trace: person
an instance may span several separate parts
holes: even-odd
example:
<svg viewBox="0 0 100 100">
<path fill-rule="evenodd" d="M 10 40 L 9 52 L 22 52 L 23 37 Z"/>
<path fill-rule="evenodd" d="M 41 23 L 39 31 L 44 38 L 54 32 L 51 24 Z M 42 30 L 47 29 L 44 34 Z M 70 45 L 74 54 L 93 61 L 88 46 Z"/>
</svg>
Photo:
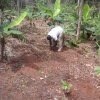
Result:
<svg viewBox="0 0 100 100">
<path fill-rule="evenodd" d="M 58 42 L 58 52 L 63 50 L 64 42 L 64 31 L 62 27 L 61 26 L 57 26 L 53 28 L 49 31 L 51 32 L 48 32 L 47 36 L 47 40 L 49 40 L 50 48 L 50 50 L 54 50 L 57 45 Z"/>
</svg>

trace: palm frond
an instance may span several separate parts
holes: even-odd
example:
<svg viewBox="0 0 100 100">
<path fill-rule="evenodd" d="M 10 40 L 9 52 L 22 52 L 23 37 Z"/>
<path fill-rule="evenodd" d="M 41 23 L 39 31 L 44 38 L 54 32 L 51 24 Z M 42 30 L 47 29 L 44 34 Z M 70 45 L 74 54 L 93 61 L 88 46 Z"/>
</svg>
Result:
<svg viewBox="0 0 100 100">
<path fill-rule="evenodd" d="M 27 15 L 28 14 L 27 11 L 23 11 L 25 12 L 22 12 L 20 16 L 13 21 L 5 27 L 4 26 L 4 30 L 8 30 L 8 29 L 18 25 L 22 22 Z"/>
</svg>

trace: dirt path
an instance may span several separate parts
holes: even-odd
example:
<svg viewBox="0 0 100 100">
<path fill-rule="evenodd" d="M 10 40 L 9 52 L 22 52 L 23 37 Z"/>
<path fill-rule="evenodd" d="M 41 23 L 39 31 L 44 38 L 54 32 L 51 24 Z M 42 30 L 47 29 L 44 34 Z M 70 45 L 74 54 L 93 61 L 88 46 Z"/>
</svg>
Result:
<svg viewBox="0 0 100 100">
<path fill-rule="evenodd" d="M 92 43 L 90 43 L 80 44 L 80 47 L 71 49 L 66 47 L 63 52 L 57 53 L 59 52 L 55 52 L 49 51 L 47 42 L 44 34 L 40 35 L 40 33 L 45 33 L 47 32 L 49 28 L 45 24 L 41 26 L 40 25 L 38 20 L 36 23 L 37 29 L 38 27 L 38 32 L 35 33 L 34 29 L 32 30 L 26 29 L 22 31 L 24 31 L 26 36 L 27 36 L 28 41 L 27 43 L 23 43 L 13 38 L 8 39 L 8 42 L 9 41 L 7 45 L 12 48 L 12 52 L 9 53 L 10 58 L 11 58 L 9 62 L 1 63 L 0 64 L 0 100 L 100 100 L 100 77 L 97 77 L 94 73 L 94 68 L 96 65 L 100 65 L 100 61 L 98 60 L 94 50 L 93 47 Z M 70 82 L 73 86 L 71 91 L 71 95 L 68 97 L 66 97 L 63 91 L 62 87 L 61 80 L 64 80 Z"/>
</svg>

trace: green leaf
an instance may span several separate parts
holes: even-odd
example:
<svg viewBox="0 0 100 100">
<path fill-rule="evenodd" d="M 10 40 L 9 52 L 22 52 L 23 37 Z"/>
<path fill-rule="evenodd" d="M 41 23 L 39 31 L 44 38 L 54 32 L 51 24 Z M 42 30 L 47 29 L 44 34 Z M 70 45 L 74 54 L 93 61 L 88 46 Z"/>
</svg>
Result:
<svg viewBox="0 0 100 100">
<path fill-rule="evenodd" d="M 67 81 L 62 80 L 61 83 L 62 81 L 62 86 L 64 87 L 61 87 L 65 90 L 70 91 L 70 90 L 72 86 L 72 84 L 65 82 Z"/>
<path fill-rule="evenodd" d="M 11 30 L 9 31 L 5 30 L 4 33 L 6 33 L 8 35 L 21 35 L 24 34 L 20 31 L 16 30 Z"/>
<path fill-rule="evenodd" d="M 53 13 L 51 9 L 46 9 L 46 14 L 50 16 L 51 17 L 53 17 Z"/>
<path fill-rule="evenodd" d="M 95 27 L 87 26 L 83 27 L 88 31 L 92 32 L 91 33 L 95 32 Z"/>
<path fill-rule="evenodd" d="M 61 0 L 56 0 L 54 7 L 54 9 L 53 18 L 59 15 L 59 14 L 61 10 Z"/>
<path fill-rule="evenodd" d="M 91 18 L 90 15 L 90 11 L 91 9 L 88 4 L 85 4 L 83 8 L 83 20 L 84 22 Z"/>
<path fill-rule="evenodd" d="M 22 12 L 20 16 L 13 21 L 8 25 L 5 27 L 4 26 L 4 30 L 8 30 L 8 29 L 18 25 L 22 22 L 27 15 L 28 14 L 27 11 L 23 11 L 25 12 Z"/>
<path fill-rule="evenodd" d="M 72 40 L 67 40 L 65 43 L 66 46 L 70 48 L 77 47 L 79 47 L 77 41 L 76 42 L 73 38 Z"/>
<path fill-rule="evenodd" d="M 16 38 L 21 40 L 26 41 L 26 39 L 24 35 L 21 31 L 15 30 L 8 30 L 10 31 L 4 30 L 4 32 L 6 36 L 6 37 L 11 35 Z"/>
<path fill-rule="evenodd" d="M 44 6 L 41 6 L 41 8 L 45 14 L 51 16 L 49 17 L 53 17 L 53 13 L 52 9 Z"/>
</svg>

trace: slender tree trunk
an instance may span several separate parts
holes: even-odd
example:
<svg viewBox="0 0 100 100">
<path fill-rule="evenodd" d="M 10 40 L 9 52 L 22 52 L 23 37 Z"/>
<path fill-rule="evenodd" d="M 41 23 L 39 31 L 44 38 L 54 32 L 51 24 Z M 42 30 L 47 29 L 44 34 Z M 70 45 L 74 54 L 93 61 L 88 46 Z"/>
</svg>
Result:
<svg viewBox="0 0 100 100">
<path fill-rule="evenodd" d="M 80 4 L 81 0 L 77 0 L 77 13 L 79 16 Z"/>
<path fill-rule="evenodd" d="M 17 12 L 19 16 L 20 10 L 20 0 L 17 0 Z"/>
<path fill-rule="evenodd" d="M 1 38 L 1 60 L 3 61 L 4 60 L 4 56 L 5 46 L 5 38 Z"/>
<path fill-rule="evenodd" d="M 48 0 L 48 7 L 50 7 L 52 3 L 52 1 L 50 0 Z"/>
<path fill-rule="evenodd" d="M 82 16 L 82 12 L 84 0 L 78 0 L 78 4 L 79 2 L 78 7 L 79 5 L 78 10 L 78 16 L 79 16 L 77 29 L 77 33 L 76 40 L 78 40 L 80 35 L 81 26 Z"/>
<path fill-rule="evenodd" d="M 22 0 L 20 0 L 20 9 L 22 9 Z"/>
<path fill-rule="evenodd" d="M 1 22 L 0 24 L 2 25 L 3 23 L 3 15 L 1 15 L 1 20 L 0 18 Z"/>
<path fill-rule="evenodd" d="M 4 11 L 3 12 L 4 8 L 2 6 L 1 11 L 1 26 L 3 23 Z"/>
<path fill-rule="evenodd" d="M 1 38 L 1 58 L 2 62 L 4 58 L 4 54 L 5 44 L 5 38 Z M 1 26 L 3 23 L 4 11 L 3 13 L 4 8 L 2 6 L 1 11 Z M 2 33 L 2 35 L 3 35 L 3 34 Z"/>
</svg>

